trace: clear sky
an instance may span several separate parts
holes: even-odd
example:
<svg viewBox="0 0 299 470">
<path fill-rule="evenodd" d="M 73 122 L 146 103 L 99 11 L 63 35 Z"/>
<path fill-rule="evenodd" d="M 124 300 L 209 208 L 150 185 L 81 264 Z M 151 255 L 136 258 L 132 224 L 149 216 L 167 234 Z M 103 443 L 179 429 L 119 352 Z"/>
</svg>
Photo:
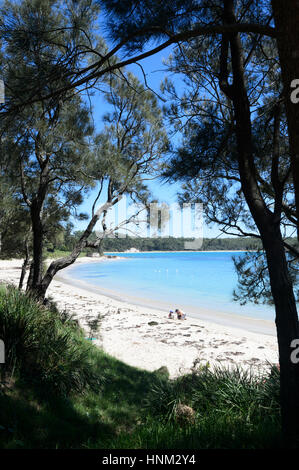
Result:
<svg viewBox="0 0 299 470">
<path fill-rule="evenodd" d="M 160 85 L 166 75 L 165 67 L 162 60 L 167 58 L 171 51 L 170 47 L 151 57 L 144 59 L 141 63 L 146 76 L 148 86 L 160 95 Z M 148 182 L 149 187 L 153 194 L 153 197 L 158 199 L 159 202 L 170 204 L 177 202 L 177 194 L 180 188 L 180 183 L 171 184 L 158 180 Z M 91 98 L 91 102 L 93 109 L 93 117 L 95 125 L 97 131 L 101 131 L 103 124 L 102 118 L 105 113 L 109 111 L 109 106 L 105 101 L 99 92 Z M 78 212 L 84 212 L 90 215 L 92 205 L 97 190 L 93 190 L 88 197 L 85 198 L 84 202 L 80 207 Z M 133 64 L 127 68 L 138 77 L 141 82 L 144 83 L 144 77 L 141 68 L 137 65 Z M 220 233 L 216 225 L 212 228 L 204 227 L 204 237 L 217 237 Z M 177 89 L 184 86 L 182 79 L 178 76 L 171 76 Z M 74 230 L 83 230 L 86 226 L 86 221 L 73 221 L 75 226 Z M 161 106 L 164 104 L 161 100 Z"/>
</svg>

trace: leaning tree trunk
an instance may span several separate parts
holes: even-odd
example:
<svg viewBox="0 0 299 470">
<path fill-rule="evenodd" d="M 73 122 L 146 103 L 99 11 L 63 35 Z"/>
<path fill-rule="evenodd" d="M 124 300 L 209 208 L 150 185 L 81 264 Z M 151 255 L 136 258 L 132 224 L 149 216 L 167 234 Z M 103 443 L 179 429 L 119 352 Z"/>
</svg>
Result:
<svg viewBox="0 0 299 470">
<path fill-rule="evenodd" d="M 299 338 L 298 323 L 298 318 L 292 283 L 289 276 L 284 247 L 279 225 L 280 213 L 273 214 L 268 208 L 259 189 L 256 177 L 256 169 L 253 154 L 250 105 L 248 98 L 245 80 L 241 39 L 239 33 L 233 33 L 228 36 L 223 37 L 221 60 L 221 80 L 220 85 L 222 89 L 233 102 L 236 125 L 236 135 L 238 151 L 238 163 L 242 189 L 249 208 L 261 236 L 267 259 L 271 288 L 275 306 L 277 334 L 279 350 L 282 424 L 283 430 L 289 441 L 299 441 L 299 364 L 293 364 L 291 360 L 291 341 Z M 231 24 L 236 22 L 233 0 L 224 0 L 224 22 Z M 227 66 L 228 55 L 227 50 L 228 44 L 230 45 L 233 76 L 233 85 L 229 84 Z"/>
<path fill-rule="evenodd" d="M 106 211 L 120 200 L 122 196 L 120 194 L 114 198 L 114 199 L 103 204 L 93 216 L 88 225 L 86 229 L 77 243 L 74 248 L 71 254 L 63 258 L 60 258 L 52 262 L 48 268 L 44 276 L 40 278 L 39 282 L 31 287 L 30 290 L 36 298 L 42 301 L 45 299 L 46 292 L 55 275 L 61 270 L 69 266 L 74 263 L 82 251 L 87 245 L 87 241 L 100 217 Z"/>
<path fill-rule="evenodd" d="M 278 29 L 277 40 L 285 100 L 289 139 L 293 179 L 294 181 L 297 222 L 297 235 L 299 240 L 299 92 L 296 93 L 293 99 L 290 99 L 295 87 L 299 89 L 299 2 L 294 0 L 272 0 L 272 6 L 275 22 L 276 29 Z"/>
</svg>

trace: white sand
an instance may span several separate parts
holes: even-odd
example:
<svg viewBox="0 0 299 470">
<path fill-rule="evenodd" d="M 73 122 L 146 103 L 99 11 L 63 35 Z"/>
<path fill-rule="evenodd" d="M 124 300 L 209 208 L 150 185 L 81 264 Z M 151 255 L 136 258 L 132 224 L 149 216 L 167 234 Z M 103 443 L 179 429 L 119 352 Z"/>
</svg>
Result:
<svg viewBox="0 0 299 470">
<path fill-rule="evenodd" d="M 212 365 L 221 363 L 232 368 L 235 364 L 251 369 L 255 372 L 268 367 L 270 363 L 278 363 L 277 341 L 275 335 L 258 334 L 246 330 L 246 321 L 243 329 L 227 325 L 222 325 L 195 318 L 188 317 L 186 321 L 174 320 L 168 320 L 166 311 L 139 306 L 118 300 L 78 287 L 75 282 L 68 277 L 69 268 L 61 272 L 58 280 L 53 281 L 48 291 L 47 296 L 52 298 L 61 310 L 66 310 L 76 318 L 89 336 L 90 331 L 89 322 L 98 318 L 102 319 L 98 334 L 92 332 L 93 342 L 109 354 L 130 365 L 152 371 L 166 365 L 172 378 L 190 370 L 197 359 L 203 364 L 208 362 Z M 0 261 L 0 282 L 18 284 L 22 262 L 18 260 Z M 75 263 L 99 262 L 99 258 L 81 258 Z M 150 326 L 151 320 L 158 324 Z M 256 329 L 260 325 L 257 320 Z"/>
</svg>

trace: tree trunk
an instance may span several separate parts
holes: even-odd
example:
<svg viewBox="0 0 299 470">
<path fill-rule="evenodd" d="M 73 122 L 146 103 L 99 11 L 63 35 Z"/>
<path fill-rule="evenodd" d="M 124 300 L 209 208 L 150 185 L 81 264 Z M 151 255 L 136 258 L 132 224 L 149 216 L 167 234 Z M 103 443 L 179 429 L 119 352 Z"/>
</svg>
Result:
<svg viewBox="0 0 299 470">
<path fill-rule="evenodd" d="M 116 196 L 113 201 L 109 201 L 102 205 L 92 218 L 84 232 L 74 248 L 71 254 L 63 258 L 59 258 L 51 263 L 42 279 L 38 283 L 33 285 L 30 290 L 36 298 L 40 300 L 44 300 L 47 290 L 49 286 L 57 272 L 69 266 L 74 263 L 82 251 L 86 246 L 87 240 L 91 234 L 96 224 L 103 213 L 110 207 L 117 203 L 121 198 L 121 194 Z"/>
<path fill-rule="evenodd" d="M 299 442 L 299 365 L 291 362 L 291 341 L 299 338 L 298 317 L 292 283 L 289 275 L 284 246 L 280 230 L 278 224 L 275 226 L 269 226 L 267 232 L 263 230 L 263 243 L 267 258 L 272 293 L 275 305 L 277 334 L 279 351 L 280 373 L 281 389 L 280 387 L 281 401 L 282 427 L 289 444 L 294 445 Z"/>
<path fill-rule="evenodd" d="M 292 170 L 295 192 L 295 196 L 297 219 L 297 236 L 299 241 L 299 102 L 295 102 L 291 99 L 291 95 L 294 90 L 291 85 L 294 80 L 298 80 L 296 87 L 298 89 L 299 85 L 299 2 L 294 0 L 272 0 L 272 6 L 275 22 L 276 29 L 278 30 L 277 40 L 282 77 L 287 118 Z"/>
<path fill-rule="evenodd" d="M 33 261 L 31 261 L 30 266 L 30 268 L 27 282 L 26 291 L 27 292 L 29 292 L 32 286 L 33 272 Z"/>
<path fill-rule="evenodd" d="M 241 39 L 239 33 L 231 33 L 229 39 L 233 76 L 233 85 L 219 83 L 225 93 L 229 90 L 228 96 L 233 102 L 236 125 L 236 135 L 238 150 L 238 161 L 242 190 L 251 213 L 260 233 L 267 258 L 271 288 L 275 306 L 280 367 L 281 401 L 282 424 L 284 432 L 290 441 L 299 442 L 299 364 L 291 363 L 291 340 L 299 338 L 298 317 L 292 283 L 289 276 L 284 247 L 280 229 L 280 214 L 273 214 L 267 207 L 259 188 L 256 177 L 256 171 L 253 154 L 250 106 L 246 89 Z M 224 21 L 228 23 L 236 22 L 233 0 L 224 0 Z M 225 80 L 226 71 L 222 62 L 222 71 L 221 76 Z M 228 55 L 223 55 L 227 61 Z M 224 47 L 226 39 L 224 38 Z"/>
<path fill-rule="evenodd" d="M 40 283 L 42 278 L 43 260 L 43 227 L 41 217 L 41 211 L 40 206 L 36 200 L 32 200 L 31 215 L 33 238 L 33 259 L 31 267 L 32 270 L 31 273 L 30 283 L 27 284 L 27 291 L 33 292 Z"/>
<path fill-rule="evenodd" d="M 25 256 L 24 261 L 22 267 L 21 274 L 19 282 L 19 289 L 21 290 L 23 286 L 24 279 L 26 274 L 26 270 L 29 262 L 29 255 L 28 242 L 26 239 L 25 246 Z"/>
</svg>

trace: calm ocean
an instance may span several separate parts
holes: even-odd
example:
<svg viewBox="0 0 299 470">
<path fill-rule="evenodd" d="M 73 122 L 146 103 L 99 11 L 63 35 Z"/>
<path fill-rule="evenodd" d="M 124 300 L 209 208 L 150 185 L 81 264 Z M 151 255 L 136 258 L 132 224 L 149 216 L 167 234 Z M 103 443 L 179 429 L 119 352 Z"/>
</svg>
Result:
<svg viewBox="0 0 299 470">
<path fill-rule="evenodd" d="M 101 289 L 112 291 L 125 300 L 133 300 L 148 305 L 152 302 L 156 307 L 158 302 L 162 307 L 171 309 L 181 308 L 190 313 L 200 308 L 210 309 L 255 318 L 274 320 L 274 308 L 269 306 L 250 304 L 242 306 L 233 301 L 233 290 L 237 285 L 237 277 L 231 256 L 239 256 L 243 253 L 215 252 L 172 252 L 170 253 L 125 253 L 116 255 L 126 258 L 121 260 L 76 265 L 69 270 L 71 277 L 85 282 Z"/>
</svg>

